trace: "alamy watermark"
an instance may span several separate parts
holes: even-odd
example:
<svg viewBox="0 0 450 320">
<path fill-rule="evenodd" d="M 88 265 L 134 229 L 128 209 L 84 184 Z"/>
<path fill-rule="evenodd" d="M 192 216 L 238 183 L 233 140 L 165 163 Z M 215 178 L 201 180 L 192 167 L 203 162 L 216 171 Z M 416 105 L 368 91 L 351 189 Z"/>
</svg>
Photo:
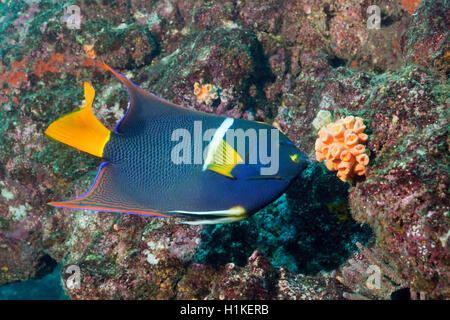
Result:
<svg viewBox="0 0 450 320">
<path fill-rule="evenodd" d="M 366 281 L 366 285 L 368 289 L 372 290 L 377 289 L 379 290 L 381 287 L 381 270 L 379 266 L 375 265 L 370 265 L 366 270 L 366 274 L 369 275 Z"/>
<path fill-rule="evenodd" d="M 75 29 L 80 29 L 81 23 L 81 11 L 79 6 L 75 5 L 71 5 L 64 8 L 64 14 L 62 18 L 62 22 L 65 22 L 67 28 L 72 30 Z"/>
<path fill-rule="evenodd" d="M 69 265 L 65 271 L 66 274 L 70 274 L 71 275 L 67 278 L 65 283 L 68 289 L 72 290 L 75 289 L 80 289 L 81 287 L 81 271 L 79 266 L 77 265 Z"/>
<path fill-rule="evenodd" d="M 182 128 L 177 129 L 172 132 L 171 141 L 178 142 L 171 151 L 171 159 L 174 164 L 202 164 L 204 170 L 214 161 L 215 153 L 226 152 L 219 149 L 223 140 L 240 155 L 249 155 L 241 160 L 247 164 L 261 164 L 260 175 L 274 175 L 278 173 L 279 167 L 279 133 L 278 129 L 268 129 L 262 128 L 258 129 L 250 128 L 246 130 L 230 128 L 234 120 L 231 118 L 227 118 L 218 128 L 203 130 L 202 121 L 194 121 L 193 135 L 189 130 Z M 232 159 L 231 163 L 238 164 L 237 159 Z M 203 148 L 204 142 L 209 142 L 207 147 Z M 248 148 L 246 148 L 246 141 L 248 141 Z"/>
<path fill-rule="evenodd" d="M 375 5 L 372 5 L 367 8 L 367 14 L 371 15 L 368 17 L 367 24 L 367 29 L 380 29 L 381 23 L 381 11 L 379 6 Z"/>
</svg>

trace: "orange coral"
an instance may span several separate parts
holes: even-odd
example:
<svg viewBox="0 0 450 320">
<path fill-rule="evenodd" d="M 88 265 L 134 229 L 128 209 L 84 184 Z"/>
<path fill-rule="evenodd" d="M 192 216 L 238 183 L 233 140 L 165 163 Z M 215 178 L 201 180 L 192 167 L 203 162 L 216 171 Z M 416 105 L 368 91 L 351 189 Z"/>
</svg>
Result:
<svg viewBox="0 0 450 320">
<path fill-rule="evenodd" d="M 24 82 L 28 79 L 27 75 L 24 71 L 27 67 L 28 57 L 24 57 L 22 60 L 18 61 L 11 61 L 11 71 L 7 72 L 3 77 L 2 75 L 1 81 L 7 81 L 10 86 L 13 87 L 18 87 Z"/>
<path fill-rule="evenodd" d="M 28 57 L 24 57 L 21 61 L 12 61 L 11 63 L 12 69 L 16 70 L 19 69 L 26 69 L 27 67 Z"/>
<path fill-rule="evenodd" d="M 7 72 L 2 71 L 4 67 L 0 64 L 0 71 L 1 75 L 0 78 L 0 82 L 6 82 L 12 87 L 19 87 L 23 82 L 27 81 L 27 74 L 22 70 L 26 70 L 27 66 L 28 57 L 24 57 L 22 60 L 18 61 L 12 61 L 11 64 L 11 71 Z M 3 84 L 0 84 L 1 88 Z"/>
<path fill-rule="evenodd" d="M 421 4 L 421 0 L 401 0 L 401 3 L 403 7 L 408 13 L 413 14 L 417 7 Z"/>
<path fill-rule="evenodd" d="M 364 175 L 370 159 L 366 153 L 366 149 L 364 145 L 368 138 L 367 134 L 363 133 L 366 127 L 362 119 L 358 117 L 349 116 L 330 124 L 319 131 L 319 137 L 316 141 L 315 147 L 316 155 L 316 160 L 321 161 L 326 160 L 325 165 L 331 171 L 338 171 L 337 175 L 342 181 L 346 181 L 350 179 L 355 175 L 360 176 Z"/>
<path fill-rule="evenodd" d="M 194 85 L 194 94 L 196 95 L 198 104 L 199 103 L 201 103 L 205 102 L 206 104 L 210 104 L 215 100 L 218 98 L 217 89 L 216 85 L 206 84 L 200 85 L 197 81 Z"/>
<path fill-rule="evenodd" d="M 19 85 L 23 82 L 27 81 L 27 77 L 25 73 L 22 71 L 17 71 L 15 72 L 8 72 L 7 76 L 8 78 L 8 83 L 13 87 L 15 87 Z"/>
<path fill-rule="evenodd" d="M 43 74 L 47 72 L 59 72 L 59 68 L 54 65 L 57 63 L 62 63 L 64 59 L 64 55 L 60 53 L 52 53 L 48 61 L 47 62 L 42 60 L 39 61 L 32 66 L 33 73 L 37 76 L 37 77 L 42 78 Z"/>
<path fill-rule="evenodd" d="M 85 59 L 81 62 L 81 66 L 84 67 L 91 67 L 95 66 L 96 67 L 104 70 L 108 70 L 102 62 L 98 61 L 97 61 L 93 59 L 87 58 L 89 59 Z"/>
<path fill-rule="evenodd" d="M 96 57 L 96 53 L 94 49 L 94 44 L 87 45 L 87 44 L 83 46 L 83 48 L 88 58 L 93 59 L 97 58 Z"/>
</svg>

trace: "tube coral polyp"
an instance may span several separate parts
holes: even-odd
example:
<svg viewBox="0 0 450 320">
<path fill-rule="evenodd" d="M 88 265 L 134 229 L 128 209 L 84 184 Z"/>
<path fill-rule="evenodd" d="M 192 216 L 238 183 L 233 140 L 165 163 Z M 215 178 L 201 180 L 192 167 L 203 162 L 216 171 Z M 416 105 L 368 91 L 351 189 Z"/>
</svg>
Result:
<svg viewBox="0 0 450 320">
<path fill-rule="evenodd" d="M 332 115 L 330 111 L 326 110 L 320 110 L 317 115 L 315 119 L 313 120 L 312 124 L 316 130 L 320 130 L 321 128 L 326 126 L 332 122 Z"/>
<path fill-rule="evenodd" d="M 331 123 L 319 130 L 319 137 L 316 141 L 315 147 L 316 155 L 316 160 L 321 161 L 326 160 L 325 165 L 331 171 L 338 171 L 337 176 L 343 181 L 347 181 L 356 175 L 361 176 L 365 174 L 369 159 L 364 144 L 368 138 L 367 134 L 363 133 L 366 127 L 363 122 L 362 118 L 352 116 L 348 116 L 333 123 Z"/>
<path fill-rule="evenodd" d="M 206 104 L 210 104 L 215 100 L 218 98 L 217 88 L 215 85 L 209 84 L 204 84 L 200 85 L 197 81 L 194 85 L 194 94 L 196 95 L 198 104 L 199 103 L 201 103 L 205 102 Z"/>
</svg>

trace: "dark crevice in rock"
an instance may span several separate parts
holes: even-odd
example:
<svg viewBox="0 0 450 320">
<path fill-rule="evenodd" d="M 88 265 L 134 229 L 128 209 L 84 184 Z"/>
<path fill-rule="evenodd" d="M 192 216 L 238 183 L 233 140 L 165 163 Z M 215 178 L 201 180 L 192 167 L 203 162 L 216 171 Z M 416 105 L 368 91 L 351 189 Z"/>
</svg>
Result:
<svg viewBox="0 0 450 320">
<path fill-rule="evenodd" d="M 46 275 L 51 273 L 58 264 L 50 255 L 46 254 L 43 255 L 43 256 L 38 259 L 36 270 L 36 279 L 40 279 Z"/>
<path fill-rule="evenodd" d="M 333 12 L 335 11 L 330 10 L 330 5 L 327 3 L 325 3 L 323 9 L 323 10 L 326 15 L 326 29 L 329 30 L 330 28 L 330 21 L 337 15 Z"/>
<path fill-rule="evenodd" d="M 381 16 L 380 26 L 381 28 L 390 26 L 394 23 L 396 22 L 392 17 L 385 15 L 382 11 Z"/>
<path fill-rule="evenodd" d="M 391 296 L 391 300 L 411 300 L 411 295 L 410 288 L 402 288 L 400 289 L 395 291 L 391 293 L 390 298 Z"/>
<path fill-rule="evenodd" d="M 344 66 L 346 66 L 347 62 L 348 61 L 335 55 L 331 55 L 327 57 L 327 59 L 328 63 L 331 67 L 336 68 Z"/>
<path fill-rule="evenodd" d="M 276 78 L 271 69 L 269 62 L 267 58 L 264 54 L 264 50 L 260 42 L 255 39 L 254 43 L 250 48 L 251 56 L 255 67 L 253 71 L 249 80 L 246 85 L 245 92 L 249 92 L 251 86 L 255 84 L 256 90 L 256 94 L 254 98 L 249 94 L 246 99 L 247 106 L 267 106 L 268 112 L 267 116 L 270 118 L 274 117 L 269 107 L 264 90 L 264 87 L 268 84 L 274 82 Z"/>
</svg>

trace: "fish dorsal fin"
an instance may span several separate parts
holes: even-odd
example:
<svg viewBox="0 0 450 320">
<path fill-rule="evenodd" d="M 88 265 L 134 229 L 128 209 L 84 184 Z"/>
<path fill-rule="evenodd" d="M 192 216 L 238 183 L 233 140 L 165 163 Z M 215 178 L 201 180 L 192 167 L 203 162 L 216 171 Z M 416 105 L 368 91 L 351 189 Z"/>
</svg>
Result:
<svg viewBox="0 0 450 320">
<path fill-rule="evenodd" d="M 124 117 L 120 120 L 115 129 L 116 133 L 124 133 L 136 130 L 140 127 L 140 122 L 144 120 L 149 120 L 161 117 L 167 115 L 191 113 L 195 112 L 174 104 L 144 90 L 116 71 L 104 63 L 106 68 L 110 71 L 124 84 L 128 91 L 130 98 L 128 109 Z"/>
<path fill-rule="evenodd" d="M 76 199 L 60 202 L 52 202 L 47 204 L 56 207 L 62 207 L 72 209 L 111 212 L 118 212 L 145 215 L 147 216 L 168 217 L 171 215 L 159 211 L 144 207 L 132 200 L 124 194 L 120 188 L 121 185 L 120 170 L 113 165 L 105 161 L 100 167 L 96 177 L 92 186 L 86 194 Z"/>
</svg>

